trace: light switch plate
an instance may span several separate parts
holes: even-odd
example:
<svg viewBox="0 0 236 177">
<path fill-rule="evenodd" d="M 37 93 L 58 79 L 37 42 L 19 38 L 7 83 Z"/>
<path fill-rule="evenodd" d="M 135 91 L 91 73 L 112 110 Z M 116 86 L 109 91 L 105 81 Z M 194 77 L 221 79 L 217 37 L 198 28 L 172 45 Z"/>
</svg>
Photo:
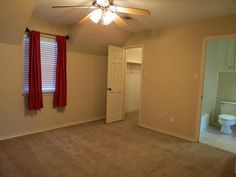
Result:
<svg viewBox="0 0 236 177">
<path fill-rule="evenodd" d="M 194 78 L 196 81 L 199 77 L 198 73 L 194 73 Z"/>
</svg>

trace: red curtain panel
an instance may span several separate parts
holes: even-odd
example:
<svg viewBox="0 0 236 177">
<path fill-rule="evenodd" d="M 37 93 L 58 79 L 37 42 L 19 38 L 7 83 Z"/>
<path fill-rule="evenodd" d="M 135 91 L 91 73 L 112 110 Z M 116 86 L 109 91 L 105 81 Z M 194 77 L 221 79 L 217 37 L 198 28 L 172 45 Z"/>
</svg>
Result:
<svg viewBox="0 0 236 177">
<path fill-rule="evenodd" d="M 67 103 L 67 81 L 66 62 L 67 58 L 66 49 L 66 41 L 65 37 L 61 36 L 57 36 L 56 38 L 57 42 L 57 57 L 56 76 L 56 85 L 54 97 L 54 107 L 66 107 Z"/>
<path fill-rule="evenodd" d="M 31 31 L 29 35 L 30 35 L 29 62 L 29 76 L 28 80 L 29 84 L 28 101 L 28 109 L 31 110 L 39 110 L 44 107 L 43 106 L 42 87 L 41 67 L 40 54 L 40 32 L 35 31 Z"/>
</svg>

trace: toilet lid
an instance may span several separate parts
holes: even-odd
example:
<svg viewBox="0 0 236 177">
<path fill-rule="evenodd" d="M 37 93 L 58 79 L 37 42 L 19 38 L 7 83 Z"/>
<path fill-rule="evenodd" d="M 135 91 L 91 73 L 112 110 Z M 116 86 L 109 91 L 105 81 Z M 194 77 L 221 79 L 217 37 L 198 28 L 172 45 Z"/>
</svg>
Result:
<svg viewBox="0 0 236 177">
<path fill-rule="evenodd" d="M 220 113 L 219 118 L 226 120 L 235 120 L 236 118 L 236 117 L 231 115 L 225 114 L 221 114 Z"/>
</svg>

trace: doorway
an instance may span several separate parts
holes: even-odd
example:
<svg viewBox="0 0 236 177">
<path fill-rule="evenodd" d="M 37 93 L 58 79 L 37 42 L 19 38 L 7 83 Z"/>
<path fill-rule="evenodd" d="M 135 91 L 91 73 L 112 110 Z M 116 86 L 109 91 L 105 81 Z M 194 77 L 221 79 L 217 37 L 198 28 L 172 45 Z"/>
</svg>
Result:
<svg viewBox="0 0 236 177">
<path fill-rule="evenodd" d="M 125 86 L 124 91 L 125 89 L 124 100 L 124 106 L 125 118 L 128 119 L 132 119 L 136 121 L 137 122 L 139 118 L 140 109 L 141 89 L 142 70 L 143 58 L 143 47 L 139 46 L 140 47 L 135 46 L 137 47 L 127 47 L 125 50 L 126 69 L 125 70 Z"/>
<path fill-rule="evenodd" d="M 222 37 L 218 38 L 210 39 L 206 41 L 204 77 L 203 88 L 203 96 L 201 109 L 199 139 L 200 142 L 205 144 L 236 153 L 236 37 Z"/>
<path fill-rule="evenodd" d="M 124 48 L 115 46 L 108 46 L 108 63 L 107 86 L 107 90 L 106 113 L 106 123 L 111 123 L 123 120 L 126 118 L 129 118 L 138 122 L 139 118 L 140 108 L 141 86 L 142 71 L 143 61 L 143 46 L 129 46 Z"/>
</svg>

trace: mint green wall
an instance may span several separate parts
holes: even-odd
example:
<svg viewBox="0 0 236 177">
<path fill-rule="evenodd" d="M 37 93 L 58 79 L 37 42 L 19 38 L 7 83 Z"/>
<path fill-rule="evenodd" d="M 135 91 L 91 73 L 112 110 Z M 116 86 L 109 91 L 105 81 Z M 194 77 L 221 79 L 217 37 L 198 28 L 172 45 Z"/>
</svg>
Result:
<svg viewBox="0 0 236 177">
<path fill-rule="evenodd" d="M 210 117 L 210 121 L 211 125 L 214 121 L 214 117 L 216 100 L 218 81 L 218 70 L 219 53 L 219 43 L 215 40 L 210 40 L 212 41 L 208 41 L 207 46 L 206 57 L 205 66 L 204 85 L 203 99 L 202 106 L 202 114 L 207 113 L 208 113 Z"/>
</svg>

